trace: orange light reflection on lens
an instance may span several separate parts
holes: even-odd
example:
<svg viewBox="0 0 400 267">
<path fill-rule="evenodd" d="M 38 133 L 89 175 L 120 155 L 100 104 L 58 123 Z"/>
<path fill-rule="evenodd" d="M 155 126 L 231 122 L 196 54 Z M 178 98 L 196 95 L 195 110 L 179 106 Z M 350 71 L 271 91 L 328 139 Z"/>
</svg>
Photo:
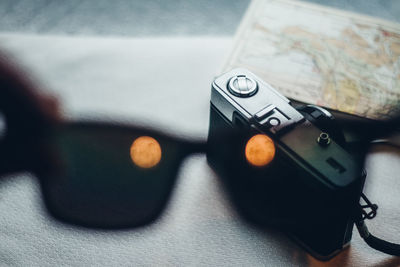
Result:
<svg viewBox="0 0 400 267">
<path fill-rule="evenodd" d="M 130 155 L 133 162 L 138 166 L 142 168 L 149 168 L 153 167 L 159 163 L 161 159 L 161 155 L 162 153 L 160 145 L 157 140 L 151 137 L 147 136 L 141 136 L 134 140 L 131 146 L 130 151 Z"/>
<path fill-rule="evenodd" d="M 248 162 L 252 165 L 260 167 L 269 164 L 273 159 L 275 155 L 275 151 L 276 151 L 274 143 L 272 139 L 266 135 L 262 134 L 258 134 L 250 138 L 247 143 L 245 149 L 245 156 Z"/>
</svg>

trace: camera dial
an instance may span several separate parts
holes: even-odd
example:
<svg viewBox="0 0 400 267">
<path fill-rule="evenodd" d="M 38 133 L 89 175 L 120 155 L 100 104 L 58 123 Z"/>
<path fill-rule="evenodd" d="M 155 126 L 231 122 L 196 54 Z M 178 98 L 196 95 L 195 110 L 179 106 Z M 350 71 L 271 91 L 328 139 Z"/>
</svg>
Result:
<svg viewBox="0 0 400 267">
<path fill-rule="evenodd" d="M 231 78 L 228 85 L 228 90 L 234 95 L 240 97 L 248 97 L 254 95 L 257 91 L 258 87 L 257 83 L 254 79 L 249 77 L 245 75 L 238 75 Z"/>
</svg>

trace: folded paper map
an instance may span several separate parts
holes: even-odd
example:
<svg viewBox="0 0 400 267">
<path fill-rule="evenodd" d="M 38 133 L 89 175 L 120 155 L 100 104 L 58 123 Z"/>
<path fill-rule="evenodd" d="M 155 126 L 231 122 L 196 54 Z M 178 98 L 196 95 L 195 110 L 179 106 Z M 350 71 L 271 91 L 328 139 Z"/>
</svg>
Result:
<svg viewBox="0 0 400 267">
<path fill-rule="evenodd" d="M 233 49 L 222 70 L 227 71 L 235 67 L 247 68 L 278 89 L 289 98 L 302 102 L 315 104 L 354 115 L 374 119 L 384 119 L 400 111 L 400 25 L 370 17 L 297 1 L 277 0 L 253 0 L 239 28 Z"/>
</svg>

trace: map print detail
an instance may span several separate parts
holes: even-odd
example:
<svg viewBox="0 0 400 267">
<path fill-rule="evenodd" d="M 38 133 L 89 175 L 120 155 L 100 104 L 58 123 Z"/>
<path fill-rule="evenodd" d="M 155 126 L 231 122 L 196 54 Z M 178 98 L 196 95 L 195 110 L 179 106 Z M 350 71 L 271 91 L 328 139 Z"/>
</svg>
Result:
<svg viewBox="0 0 400 267">
<path fill-rule="evenodd" d="M 278 89 L 286 96 L 295 100 L 318 105 L 363 117 L 374 119 L 384 119 L 400 111 L 400 25 L 368 17 L 295 1 L 277 0 L 257 0 L 252 2 L 238 31 L 234 48 L 224 67 L 224 72 L 236 67 L 247 68 Z"/>
</svg>

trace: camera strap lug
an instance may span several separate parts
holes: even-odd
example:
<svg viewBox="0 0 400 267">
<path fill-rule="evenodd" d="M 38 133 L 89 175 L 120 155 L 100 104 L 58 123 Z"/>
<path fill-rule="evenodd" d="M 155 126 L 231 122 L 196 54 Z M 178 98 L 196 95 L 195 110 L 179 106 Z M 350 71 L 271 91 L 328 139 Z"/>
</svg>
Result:
<svg viewBox="0 0 400 267">
<path fill-rule="evenodd" d="M 370 233 L 365 223 L 365 219 L 372 219 L 376 216 L 378 207 L 377 205 L 372 203 L 362 192 L 361 197 L 366 203 L 366 205 L 359 205 L 359 212 L 357 212 L 355 220 L 355 224 L 360 235 L 367 244 L 372 248 L 387 254 L 396 256 L 400 256 L 400 245 L 386 241 L 375 236 Z"/>
<path fill-rule="evenodd" d="M 377 214 L 378 205 L 377 204 L 373 204 L 365 195 L 364 193 L 361 193 L 361 197 L 365 202 L 367 204 L 363 205 L 360 204 L 361 210 L 361 220 L 370 219 L 368 220 L 375 218 Z"/>
</svg>

